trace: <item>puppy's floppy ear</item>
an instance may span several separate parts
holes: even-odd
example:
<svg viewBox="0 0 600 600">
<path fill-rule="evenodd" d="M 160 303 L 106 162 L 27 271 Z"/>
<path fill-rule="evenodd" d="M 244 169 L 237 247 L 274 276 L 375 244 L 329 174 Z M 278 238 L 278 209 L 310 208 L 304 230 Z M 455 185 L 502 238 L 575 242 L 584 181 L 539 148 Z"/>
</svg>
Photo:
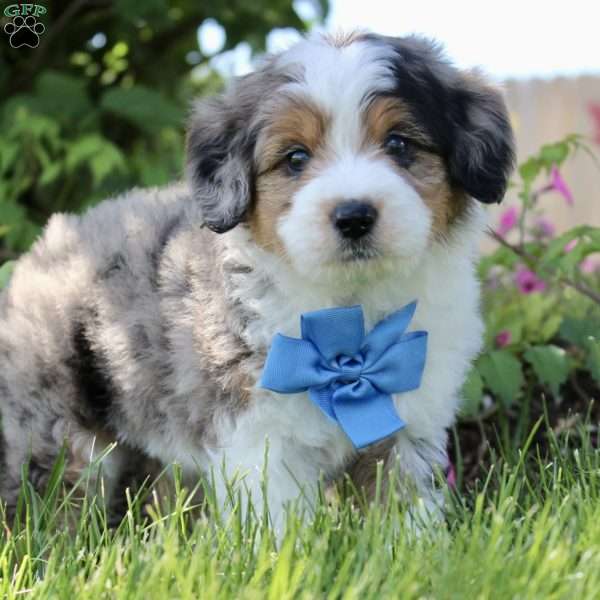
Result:
<svg viewBox="0 0 600 600">
<path fill-rule="evenodd" d="M 403 38 L 390 38 L 368 35 L 367 39 L 391 44 L 396 52 L 391 66 L 396 78 L 395 93 L 408 103 L 415 115 L 428 132 L 445 159 L 451 181 L 479 201 L 487 203 L 500 202 L 505 192 L 514 161 L 514 141 L 506 107 L 499 92 L 486 84 L 474 74 L 465 74 L 453 67 L 445 57 L 440 46 L 428 39 L 420 36 L 410 36 Z"/>
<path fill-rule="evenodd" d="M 499 92 L 486 84 L 480 79 L 474 76 L 461 74 L 453 85 L 450 93 L 451 103 L 450 113 L 452 121 L 453 138 L 448 155 L 448 168 L 451 179 L 461 187 L 471 196 L 484 203 L 500 202 L 504 196 L 515 159 L 513 134 L 505 104 Z"/>
<path fill-rule="evenodd" d="M 247 102 L 236 103 L 235 89 L 231 89 L 224 95 L 201 101 L 195 106 L 188 128 L 187 143 L 187 174 L 194 199 L 200 203 L 205 225 L 216 233 L 222 233 L 231 229 L 243 220 L 251 202 L 253 182 L 252 163 L 254 140 L 250 127 L 253 107 Z"/>
</svg>

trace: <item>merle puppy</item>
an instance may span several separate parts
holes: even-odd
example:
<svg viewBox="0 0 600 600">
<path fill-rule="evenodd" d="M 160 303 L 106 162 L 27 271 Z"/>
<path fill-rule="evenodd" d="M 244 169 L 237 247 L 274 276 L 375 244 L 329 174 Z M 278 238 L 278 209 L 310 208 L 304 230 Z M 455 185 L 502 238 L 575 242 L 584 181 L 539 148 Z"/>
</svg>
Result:
<svg viewBox="0 0 600 600">
<path fill-rule="evenodd" d="M 233 478 L 262 503 L 261 473 L 268 439 L 268 503 L 274 523 L 280 524 L 285 504 L 299 497 L 310 504 L 320 477 L 331 479 L 346 471 L 360 488 L 371 489 L 377 460 L 396 471 L 400 485 L 416 491 L 430 511 L 437 507 L 433 473 L 446 465 L 446 431 L 455 418 L 461 385 L 481 342 L 482 330 L 474 265 L 479 236 L 484 227 L 483 204 L 502 200 L 513 161 L 513 138 L 502 96 L 478 75 L 454 69 L 435 44 L 415 36 L 397 39 L 358 33 L 342 36 L 313 36 L 264 61 L 255 72 L 231 82 L 224 94 L 197 102 L 188 128 L 188 182 L 160 189 L 132 191 L 98 205 L 82 216 L 56 214 L 30 252 L 19 260 L 9 285 L 0 298 L 0 404 L 4 449 L 0 494 L 14 513 L 23 467 L 41 492 L 60 449 L 66 447 L 66 483 L 73 485 L 81 476 L 98 477 L 98 470 L 88 468 L 110 443 L 117 446 L 101 461 L 106 495 L 116 494 L 123 472 L 142 456 L 166 465 L 177 461 L 190 481 L 215 468 L 218 497 L 228 503 L 224 479 Z M 394 397 L 395 408 L 407 427 L 383 442 L 358 452 L 338 424 L 327 417 L 304 393 L 281 395 L 258 386 L 269 345 L 276 331 L 298 338 L 301 313 L 323 308 L 361 304 L 367 329 L 414 299 L 419 305 L 410 328 L 428 331 L 429 347 L 421 387 Z"/>
</svg>

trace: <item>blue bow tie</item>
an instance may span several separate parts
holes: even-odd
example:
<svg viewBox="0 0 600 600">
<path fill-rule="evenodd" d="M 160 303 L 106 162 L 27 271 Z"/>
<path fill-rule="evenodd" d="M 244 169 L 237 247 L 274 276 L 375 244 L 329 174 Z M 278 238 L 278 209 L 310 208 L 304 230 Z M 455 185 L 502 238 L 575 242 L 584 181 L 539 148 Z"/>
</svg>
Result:
<svg viewBox="0 0 600 600">
<path fill-rule="evenodd" d="M 392 434 L 406 425 L 397 414 L 391 394 L 409 391 L 419 387 L 425 363 L 427 344 L 427 331 L 405 332 L 416 310 L 415 301 L 378 323 L 369 334 L 365 336 L 363 314 L 361 306 L 327 309 L 306 313 L 301 316 L 301 340 L 276 334 L 267 356 L 260 386 L 281 393 L 297 393 L 307 390 L 312 401 L 329 417 L 339 423 L 356 448 L 362 448 Z"/>
</svg>

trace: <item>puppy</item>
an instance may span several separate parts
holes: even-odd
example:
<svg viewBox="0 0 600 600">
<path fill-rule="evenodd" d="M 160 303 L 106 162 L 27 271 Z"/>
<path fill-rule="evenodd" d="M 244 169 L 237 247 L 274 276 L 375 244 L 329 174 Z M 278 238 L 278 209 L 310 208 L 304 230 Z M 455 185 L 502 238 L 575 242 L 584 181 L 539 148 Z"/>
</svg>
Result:
<svg viewBox="0 0 600 600">
<path fill-rule="evenodd" d="M 473 259 L 484 223 L 482 204 L 501 201 L 513 163 L 513 139 L 503 99 L 478 76 L 457 71 L 434 43 L 417 37 L 393 38 L 359 33 L 335 37 L 319 35 L 303 40 L 284 53 L 267 58 L 254 73 L 232 81 L 223 95 L 197 102 L 189 125 L 187 183 L 155 190 L 135 190 L 97 206 L 82 216 L 56 214 L 30 252 L 19 260 L 0 304 L 0 403 L 5 450 L 0 495 L 14 514 L 22 471 L 41 492 L 60 449 L 66 448 L 66 483 L 72 485 L 96 463 L 108 445 L 117 444 L 101 461 L 105 493 L 110 497 L 125 470 L 142 456 L 167 464 L 178 462 L 189 481 L 213 470 L 219 499 L 227 504 L 227 478 L 245 487 L 259 507 L 266 499 L 274 524 L 281 525 L 285 505 L 299 497 L 311 504 L 320 478 L 331 480 L 345 471 L 367 492 L 373 487 L 376 463 L 381 460 L 405 491 L 414 488 L 427 506 L 436 507 L 434 472 L 446 468 L 446 430 L 454 421 L 464 377 L 481 344 L 482 329 Z M 278 332 L 298 338 L 302 312 L 361 304 L 367 329 L 414 299 L 419 305 L 410 328 L 426 330 L 430 337 L 426 365 L 419 389 L 394 396 L 395 408 L 407 427 L 382 442 L 358 452 L 338 424 L 330 419 L 303 393 L 281 395 L 258 386 L 272 337 Z M 268 478 L 267 498 L 263 498 L 262 473 Z M 336 218 L 341 209 L 350 221 Z"/>
</svg>

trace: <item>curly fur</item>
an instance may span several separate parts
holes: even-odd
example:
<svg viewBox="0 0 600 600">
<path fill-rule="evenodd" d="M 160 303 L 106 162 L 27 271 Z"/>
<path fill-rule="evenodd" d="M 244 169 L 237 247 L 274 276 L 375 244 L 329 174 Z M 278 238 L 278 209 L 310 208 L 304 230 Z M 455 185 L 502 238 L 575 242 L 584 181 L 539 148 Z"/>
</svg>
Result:
<svg viewBox="0 0 600 600">
<path fill-rule="evenodd" d="M 284 504 L 301 496 L 310 505 L 319 478 L 333 479 L 346 469 L 365 483 L 378 459 L 395 469 L 434 507 L 433 472 L 446 464 L 446 430 L 453 422 L 464 376 L 480 346 L 482 330 L 473 262 L 484 221 L 481 208 L 470 196 L 486 202 L 500 199 L 512 161 L 512 139 L 503 103 L 495 91 L 453 69 L 430 43 L 416 39 L 394 40 L 357 34 L 340 41 L 318 37 L 304 41 L 280 56 L 269 58 L 255 73 L 234 82 L 223 96 L 200 103 L 193 113 L 188 138 L 188 182 L 154 190 L 135 190 L 94 207 L 82 216 L 55 214 L 31 251 L 19 260 L 9 285 L 0 298 L 0 407 L 5 448 L 0 494 L 14 513 L 23 464 L 40 491 L 63 444 L 67 451 L 67 482 L 74 483 L 109 444 L 118 443 L 102 464 L 107 491 L 113 491 L 129 466 L 148 457 L 166 465 L 176 460 L 190 480 L 215 469 L 218 496 L 226 503 L 225 479 L 237 476 L 257 501 L 262 497 L 261 474 L 268 439 L 268 501 L 274 522 L 281 524 Z M 368 327 L 415 298 L 419 303 L 412 327 L 429 331 L 429 354 L 421 388 L 395 398 L 398 413 L 408 425 L 392 440 L 359 455 L 336 424 L 326 419 L 304 394 L 282 396 L 256 387 L 269 343 L 275 332 L 298 336 L 300 313 L 328 306 L 362 304 Z M 263 164 L 274 147 L 272 134 L 291 98 L 301 98 L 325 115 L 313 132 L 322 144 L 313 169 L 293 184 L 277 164 Z M 397 111 L 428 145 L 415 153 L 414 166 L 403 170 L 365 145 L 364 116 L 377 95 L 399 99 Z M 353 194 L 375 199 L 382 214 L 372 260 L 350 261 L 338 254 L 338 241 L 326 216 L 334 202 Z M 371 114 L 369 143 L 377 145 L 379 116 Z"/>
</svg>

